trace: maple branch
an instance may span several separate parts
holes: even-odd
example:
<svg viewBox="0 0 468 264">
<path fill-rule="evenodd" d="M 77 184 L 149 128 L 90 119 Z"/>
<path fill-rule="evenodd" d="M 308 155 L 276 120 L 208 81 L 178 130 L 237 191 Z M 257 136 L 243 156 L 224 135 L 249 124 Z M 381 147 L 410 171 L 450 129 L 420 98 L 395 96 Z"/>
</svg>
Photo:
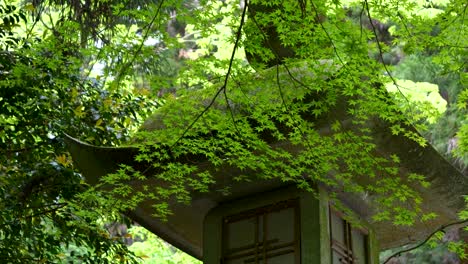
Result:
<svg viewBox="0 0 468 264">
<path fill-rule="evenodd" d="M 198 121 L 211 107 L 215 102 L 219 95 L 223 92 L 226 97 L 226 90 L 225 92 L 227 86 L 228 80 L 231 73 L 232 68 L 236 50 L 237 50 L 241 36 L 242 29 L 245 21 L 247 7 L 248 5 L 246 0 L 244 5 L 240 23 L 238 29 L 236 33 L 236 38 L 230 60 L 229 65 L 227 72 L 225 76 L 224 83 L 218 90 L 213 97 L 207 106 L 199 113 L 188 127 L 184 130 L 182 134 L 175 142 L 171 147 L 177 145 L 180 141 L 187 133 Z M 227 103 L 227 106 L 230 110 L 228 102 Z"/>
</svg>

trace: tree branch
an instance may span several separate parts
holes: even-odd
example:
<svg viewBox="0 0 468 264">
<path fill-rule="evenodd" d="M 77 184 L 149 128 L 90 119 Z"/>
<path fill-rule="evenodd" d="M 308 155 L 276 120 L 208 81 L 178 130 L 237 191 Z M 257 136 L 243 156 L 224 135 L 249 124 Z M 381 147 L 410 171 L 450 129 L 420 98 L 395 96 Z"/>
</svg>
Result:
<svg viewBox="0 0 468 264">
<path fill-rule="evenodd" d="M 385 260 L 382 264 L 386 264 L 387 263 L 393 258 L 399 256 L 404 253 L 407 252 L 411 251 L 420 247 L 427 243 L 437 232 L 442 231 L 449 227 L 457 225 L 461 225 L 466 224 L 468 223 L 468 218 L 467 220 L 463 220 L 447 224 L 442 226 L 434 231 L 428 236 L 427 236 L 425 240 L 424 240 L 418 244 L 409 248 L 399 251 L 393 254 Z"/>
<path fill-rule="evenodd" d="M 177 145 L 180 141 L 187 133 L 198 121 L 211 107 L 215 102 L 219 95 L 223 92 L 226 98 L 226 89 L 228 82 L 229 77 L 231 73 L 232 68 L 236 50 L 237 50 L 241 36 L 242 30 L 244 24 L 248 3 L 247 5 L 247 0 L 245 0 L 245 5 L 244 5 L 240 23 L 238 29 L 236 33 L 236 38 L 230 60 L 229 66 L 227 72 L 225 76 L 223 85 L 221 86 L 215 94 L 212 99 L 209 103 L 203 110 L 203 111 L 198 114 L 192 122 L 183 132 L 179 138 L 172 144 L 171 148 Z M 227 103 L 227 106 L 230 110 L 228 102 Z M 231 113 L 232 116 L 232 110 Z"/>
<path fill-rule="evenodd" d="M 144 43 L 148 38 L 152 27 L 160 13 L 162 8 L 163 3 L 164 5 L 164 0 L 161 0 L 159 4 L 155 14 L 152 18 L 150 22 L 146 25 L 147 29 L 145 33 L 143 34 L 142 39 L 139 46 L 137 48 L 130 60 L 125 64 L 123 66 L 118 74 L 115 79 L 116 79 L 117 83 L 120 83 L 121 80 L 130 66 L 132 66 L 135 61 L 137 57 L 141 52 L 143 48 L 144 44 Z"/>
</svg>

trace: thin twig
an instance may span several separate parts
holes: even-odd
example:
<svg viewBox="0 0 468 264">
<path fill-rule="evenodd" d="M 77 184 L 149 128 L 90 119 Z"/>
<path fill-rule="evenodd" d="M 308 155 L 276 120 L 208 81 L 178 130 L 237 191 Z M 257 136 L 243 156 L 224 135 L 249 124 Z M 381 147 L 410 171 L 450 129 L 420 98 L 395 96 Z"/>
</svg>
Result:
<svg viewBox="0 0 468 264">
<path fill-rule="evenodd" d="M 411 251 L 420 247 L 427 243 L 435 234 L 446 229 L 447 228 L 451 226 L 467 224 L 468 223 L 468 219 L 466 220 L 464 220 L 451 223 L 444 225 L 434 231 L 428 236 L 427 236 L 425 240 L 424 240 L 420 243 L 414 246 L 397 252 L 393 254 L 385 260 L 382 264 L 386 264 L 387 263 L 393 258 L 399 256 L 403 253 Z"/>
<path fill-rule="evenodd" d="M 42 211 L 40 211 L 36 213 L 29 215 L 18 218 L 21 219 L 26 219 L 35 217 L 41 215 L 45 215 L 49 213 L 51 213 L 57 211 L 62 208 L 63 208 L 69 204 L 66 203 L 60 203 L 53 206 L 57 206 L 56 207 Z"/>
<path fill-rule="evenodd" d="M 347 69 L 346 64 L 341 57 L 338 52 L 338 50 L 336 46 L 334 41 L 329 33 L 326 29 L 322 22 L 321 23 L 320 15 L 316 6 L 312 0 L 312 8 L 315 14 L 315 17 L 324 33 L 325 33 L 332 46 L 334 52 L 338 59 L 345 69 Z"/>
<path fill-rule="evenodd" d="M 38 11 L 36 16 L 32 15 L 32 17 L 34 21 L 30 29 L 28 31 L 27 29 L 25 40 L 29 39 L 32 34 L 32 32 L 34 28 L 37 24 L 39 21 L 43 11 L 44 11 L 44 7 L 45 6 L 41 5 Z"/>
<path fill-rule="evenodd" d="M 241 36 L 241 34 L 245 19 L 247 7 L 247 0 L 245 2 L 242 14 L 240 24 L 236 33 L 236 39 L 231 56 L 229 66 L 227 72 L 225 76 L 224 83 L 218 90 L 215 94 L 210 102 L 195 118 L 190 125 L 186 128 L 178 139 L 171 146 L 171 148 L 178 144 L 180 141 L 187 133 L 198 121 L 211 107 L 215 102 L 219 95 L 223 92 L 226 97 L 226 90 L 225 92 L 227 86 L 229 77 L 231 73 L 232 68 L 236 50 L 237 50 Z"/>
<path fill-rule="evenodd" d="M 126 63 L 116 77 L 117 83 L 119 83 L 122 77 L 130 66 L 134 63 L 137 57 L 140 53 L 143 48 L 144 44 L 150 33 L 152 27 L 156 20 L 156 19 L 161 11 L 164 0 L 161 0 L 159 5 L 154 16 L 152 18 L 150 22 L 146 25 L 147 29 L 142 38 L 142 40 L 136 51 L 134 52 L 132 57 L 129 62 Z"/>
<path fill-rule="evenodd" d="M 373 32 L 375 36 L 376 43 L 379 51 L 379 55 L 382 62 L 382 64 L 385 70 L 392 82 L 395 86 L 400 94 L 406 101 L 409 107 L 412 114 L 414 114 L 413 108 L 412 105 L 409 100 L 403 93 L 400 88 L 401 86 L 397 84 L 396 80 L 391 73 L 384 61 L 383 56 L 383 50 L 382 45 L 379 39 L 378 38 L 377 30 L 372 20 L 369 7 L 368 0 L 364 0 L 364 6 L 366 10 L 367 16 Z M 412 124 L 411 120 L 410 121 Z"/>
<path fill-rule="evenodd" d="M 263 30 L 258 23 L 254 16 L 250 17 L 250 18 L 255 25 L 262 35 L 263 38 L 265 39 L 269 49 L 270 49 L 275 57 L 275 59 L 277 63 L 277 65 L 281 63 L 281 59 L 279 54 L 278 53 L 273 47 L 269 41 L 267 36 Z M 299 80 L 292 74 L 289 68 L 286 64 L 281 65 L 284 67 L 288 74 L 291 79 L 302 86 L 304 88 L 308 90 L 313 91 L 310 87 Z"/>
</svg>

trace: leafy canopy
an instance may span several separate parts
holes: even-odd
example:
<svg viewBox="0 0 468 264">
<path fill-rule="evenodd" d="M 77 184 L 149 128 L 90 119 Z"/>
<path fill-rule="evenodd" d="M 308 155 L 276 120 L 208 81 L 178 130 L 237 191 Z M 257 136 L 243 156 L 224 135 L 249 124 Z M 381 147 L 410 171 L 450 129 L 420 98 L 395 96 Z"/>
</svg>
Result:
<svg viewBox="0 0 468 264">
<path fill-rule="evenodd" d="M 389 121 L 392 133 L 405 135 L 425 146 L 426 140 L 406 127 L 413 125 L 423 131 L 442 114 L 444 102 L 437 96 L 435 86 L 448 92 L 446 113 L 458 106 L 458 155 L 465 156 L 468 148 L 468 126 L 465 113 L 468 94 L 463 84 L 466 79 L 466 2 L 461 0 L 439 1 L 330 1 L 326 0 L 248 1 L 199 1 L 166 0 L 162 1 L 57 1 L 51 0 L 22 5 L 1 3 L 0 44 L 4 50 L 0 55 L 0 192 L 2 196 L 0 222 L 0 256 L 19 263 L 79 259 L 87 263 L 133 261 L 124 246 L 111 240 L 102 224 L 119 218 L 116 209 L 127 209 L 148 198 L 155 201 L 155 214 L 162 217 L 171 212 L 166 201 L 171 197 L 189 204 L 191 192 L 209 192 L 215 180 L 213 173 L 198 166 L 177 161 L 177 157 L 192 156 L 208 161 L 218 171 L 225 165 L 245 171 L 235 179 L 241 181 L 278 179 L 312 191 L 315 184 L 324 184 L 336 193 L 347 192 L 376 196 L 380 207 L 374 219 L 409 226 L 421 216 L 421 199 L 411 184 L 428 185 L 422 175 L 401 174 L 398 170 L 399 157 L 373 155 L 372 133 L 366 125 L 376 119 Z M 136 144 L 142 152 L 137 159 L 147 161 L 160 172 L 156 175 L 143 175 L 128 166 L 103 180 L 119 187 L 108 193 L 89 188 L 74 168 L 63 143 L 63 131 L 97 145 Z M 123 182 L 130 177 L 143 179 L 155 177 L 168 183 L 169 189 L 151 185 L 143 191 L 133 190 Z M 159 104 L 163 104 L 133 139 L 129 140 L 137 123 Z M 349 130 L 337 114 L 348 114 L 357 129 Z M 287 151 L 271 143 L 285 141 L 292 143 L 297 151 Z M 324 119 L 332 129 L 326 137 L 318 133 Z M 389 95 L 384 86 L 392 86 L 395 92 Z M 418 71 L 421 62 L 431 66 Z M 115 199 L 123 196 L 131 205 Z M 422 73 L 440 78 L 428 79 Z M 155 103 L 155 94 L 163 97 Z M 420 218 L 428 219 L 434 216 L 429 214 Z M 465 219 L 467 214 L 464 210 L 460 215 Z M 410 85 L 414 90 L 406 92 Z"/>
<path fill-rule="evenodd" d="M 99 78 L 92 78 L 82 72 L 83 60 L 90 57 L 90 50 L 81 49 L 79 45 L 79 31 L 75 31 L 76 24 L 69 22 L 59 25 L 52 19 L 52 29 L 36 26 L 35 15 L 30 17 L 29 11 L 46 12 L 30 5 L 8 4 L 0 2 L 0 45 L 2 49 L 0 53 L 0 198 L 0 259 L 6 263 L 59 263 L 65 261 L 81 261 L 85 263 L 133 262 L 137 260 L 118 239 L 111 239 L 111 235 L 103 223 L 123 220 L 120 213 L 113 209 L 102 206 L 103 197 L 96 193 L 91 196 L 82 195 L 89 187 L 73 165 L 63 140 L 65 132 L 95 144 L 115 145 L 128 138 L 135 123 L 153 107 L 154 103 L 140 94 L 134 93 L 127 87 L 116 88 Z M 49 9 L 51 15 L 57 15 Z"/>
<path fill-rule="evenodd" d="M 297 184 L 301 188 L 312 190 L 313 184 L 322 184 L 337 192 L 348 192 L 375 195 L 378 209 L 375 220 L 386 220 L 398 225 L 411 225 L 418 219 L 430 219 L 434 214 L 422 216 L 420 195 L 410 186 L 415 182 L 427 187 L 424 176 L 398 171 L 399 157 L 375 155 L 375 146 L 372 142 L 372 132 L 366 124 L 377 118 L 389 122 L 392 133 L 404 135 L 426 146 L 426 139 L 404 127 L 415 126 L 421 130 L 426 129 L 428 122 L 434 122 L 444 109 L 444 101 L 433 93 L 428 101 L 436 102 L 436 107 L 423 101 L 413 106 L 419 99 L 404 92 L 410 80 L 397 80 L 385 58 L 386 52 L 398 48 L 409 54 L 427 52 L 434 54 L 433 60 L 442 68 L 463 76 L 465 47 L 463 47 L 465 26 L 457 14 L 463 12 L 465 6 L 460 0 L 442 4 L 430 17 L 418 11 L 426 6 L 410 1 L 387 2 L 384 6 L 377 2 L 286 1 L 251 1 L 240 8 L 235 4 L 227 2 L 220 6 L 207 0 L 206 5 L 193 13 L 196 18 L 187 22 L 192 30 L 202 37 L 217 33 L 220 39 L 225 34 L 218 25 L 221 21 L 230 27 L 231 57 L 217 55 L 226 53 L 225 48 L 220 51 L 213 48 L 211 57 L 197 52 L 182 70 L 177 91 L 181 98 L 169 97 L 136 138 L 141 151 L 137 159 L 149 162 L 159 174 L 146 176 L 136 172 L 134 178 L 155 177 L 167 183 L 170 188 L 150 187 L 145 191 L 129 190 L 117 194 L 155 200 L 155 215 L 163 217 L 168 213 L 167 199 L 173 197 L 182 202 L 190 203 L 190 193 L 194 191 L 207 192 L 215 181 L 213 173 L 198 166 L 177 161 L 180 156 L 201 157 L 218 168 L 229 166 L 245 171 L 236 180 L 255 180 L 276 179 Z M 347 113 L 357 129 L 348 130 L 330 110 L 343 105 L 343 101 L 347 102 Z M 106 183 L 115 183 L 132 175 L 133 169 L 124 169 L 105 178 Z M 322 136 L 319 132 L 320 120 L 326 119 L 333 129 L 332 135 Z M 204 50 L 213 45 L 226 45 L 215 38 L 201 38 L 201 46 Z M 273 146 L 272 142 L 290 141 L 298 150 L 293 152 Z M 396 105 L 383 86 L 389 82 L 400 98 Z M 435 92 L 435 87 L 430 84 L 418 84 L 419 93 Z M 247 66 L 245 58 L 238 57 L 239 47 L 244 47 L 250 63 L 258 72 Z M 385 34 L 381 20 L 393 24 L 391 35 Z"/>
</svg>

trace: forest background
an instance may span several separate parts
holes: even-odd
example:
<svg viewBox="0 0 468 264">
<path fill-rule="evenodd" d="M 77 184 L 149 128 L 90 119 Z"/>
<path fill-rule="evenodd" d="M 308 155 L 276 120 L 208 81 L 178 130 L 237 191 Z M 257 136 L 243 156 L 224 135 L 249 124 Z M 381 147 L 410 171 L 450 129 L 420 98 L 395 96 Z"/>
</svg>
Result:
<svg viewBox="0 0 468 264">
<path fill-rule="evenodd" d="M 144 260 L 149 263 L 193 263 L 197 262 L 136 226 L 128 233 L 125 226 L 132 224 L 115 205 L 115 192 L 102 192 L 88 186 L 73 164 L 64 142 L 64 132 L 95 145 L 117 146 L 131 142 L 131 138 L 142 137 L 147 141 L 157 136 L 176 153 L 204 153 L 213 163 L 220 162 L 210 149 L 223 145 L 223 153 L 231 154 L 233 161 L 249 168 L 260 169 L 285 153 L 270 152 L 260 160 L 252 159 L 252 150 L 235 142 L 246 142 L 258 148 L 266 147 L 258 135 L 266 129 L 276 132 L 275 121 L 284 124 L 293 131 L 288 135 L 271 133 L 279 139 L 285 138 L 310 146 L 320 145 L 322 153 L 307 153 L 303 158 L 324 155 L 346 159 L 349 164 L 358 164 L 369 171 L 344 171 L 339 178 L 326 180 L 322 177 L 331 164 L 316 163 L 321 169 L 311 178 L 331 184 L 348 179 L 352 184 L 354 175 L 364 174 L 381 165 L 365 159 L 355 150 L 367 145 L 364 131 L 347 142 L 337 123 L 335 140 L 347 143 L 335 153 L 333 142 L 323 143 L 323 138 L 304 138 L 304 130 L 313 135 L 313 127 L 299 116 L 306 104 L 297 102 L 311 94 L 326 94 L 306 107 L 317 116 L 325 114 L 338 98 L 355 98 L 355 119 L 362 123 L 374 116 L 393 121 L 393 133 L 407 133 L 401 124 L 413 124 L 426 139 L 410 133 L 406 134 L 424 145 L 426 140 L 466 175 L 468 163 L 468 91 L 466 87 L 467 38 L 466 3 L 460 0 L 410 1 L 269 1 L 269 5 L 280 11 L 255 21 L 243 12 L 256 1 L 130 0 L 115 1 L 58 0 L 10 1 L 0 1 L 0 198 L 0 259 L 6 263 L 130 263 Z M 232 105 L 249 105 L 237 84 L 244 81 L 256 83 L 254 73 L 281 62 L 283 72 L 306 63 L 311 65 L 326 58 L 348 73 L 326 81 L 315 79 L 283 96 L 281 86 L 275 89 L 276 98 L 259 98 L 260 107 L 248 112 L 261 125 L 256 132 L 233 111 Z M 410 253 L 391 260 L 396 263 L 457 263 L 467 251 L 462 229 L 446 233 L 438 232 L 426 243 Z M 228 110 L 222 113 L 194 107 L 192 103 L 180 106 L 188 115 L 168 117 L 167 122 L 181 124 L 170 131 L 173 135 L 136 133 L 144 120 L 163 105 L 177 105 L 177 98 L 198 98 L 199 93 Z M 294 56 L 283 57 L 263 45 L 268 33 L 261 29 L 273 23 L 279 39 L 294 52 Z M 414 211 L 401 211 L 398 218 L 389 218 L 393 204 L 388 204 L 376 219 L 410 226 L 418 215 L 416 202 Z M 349 185 L 347 190 L 353 192 L 380 192 L 391 200 L 394 189 L 389 181 L 383 187 Z M 304 184 L 298 176 L 303 164 L 299 163 L 277 168 L 287 172 L 281 176 L 299 185 Z M 210 128 L 224 132 L 209 140 L 200 137 L 207 123 L 212 119 L 222 121 Z M 191 186 L 201 191 L 209 191 L 210 175 L 202 174 Z M 177 195 L 183 203 L 190 200 L 182 186 L 188 183 L 181 180 L 173 191 L 164 195 Z M 162 216 L 170 211 L 161 200 L 155 211 Z M 128 172 L 106 179 L 117 185 Z M 162 163 L 162 157 L 144 155 L 140 158 Z M 141 146 L 142 152 L 162 146 L 158 143 Z M 246 60 L 245 49 L 256 64 L 253 69 Z M 387 91 L 393 96 L 392 104 L 381 98 Z M 417 200 L 417 194 L 409 193 L 404 198 L 411 202 Z M 269 178 L 278 171 L 265 171 L 259 174 Z M 383 260 L 402 248 L 382 253 Z M 150 195 L 132 196 L 135 203 Z M 460 219 L 468 220 L 468 211 L 461 211 Z M 383 84 L 385 91 L 375 89 L 376 84 Z M 126 188 L 116 188 L 119 196 Z M 341 87 L 330 93 L 330 87 Z"/>
</svg>

